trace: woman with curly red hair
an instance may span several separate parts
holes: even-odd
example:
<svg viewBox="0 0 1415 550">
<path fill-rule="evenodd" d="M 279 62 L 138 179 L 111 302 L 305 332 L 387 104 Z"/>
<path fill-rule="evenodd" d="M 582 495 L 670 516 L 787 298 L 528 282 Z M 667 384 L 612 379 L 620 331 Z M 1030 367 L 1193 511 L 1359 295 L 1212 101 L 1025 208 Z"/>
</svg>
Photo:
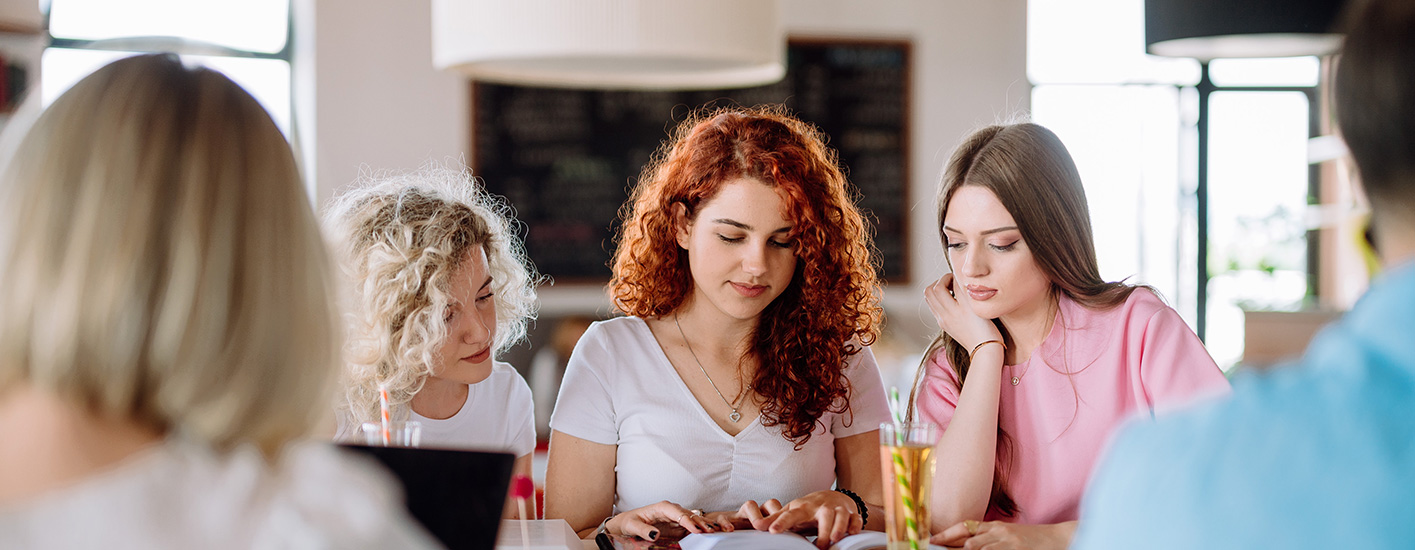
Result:
<svg viewBox="0 0 1415 550">
<path fill-rule="evenodd" d="M 834 156 L 815 129 L 775 108 L 723 109 L 689 118 L 644 171 L 627 207 L 609 289 L 616 308 L 628 315 L 592 325 L 572 354 L 551 423 L 553 431 L 547 478 L 546 517 L 564 518 L 584 536 L 597 530 L 657 540 L 661 527 L 692 532 L 753 528 L 773 531 L 817 529 L 821 548 L 866 526 L 877 529 L 883 526 L 877 428 L 889 417 L 878 368 L 867 346 L 877 337 L 882 315 L 876 251 Z"/>
</svg>

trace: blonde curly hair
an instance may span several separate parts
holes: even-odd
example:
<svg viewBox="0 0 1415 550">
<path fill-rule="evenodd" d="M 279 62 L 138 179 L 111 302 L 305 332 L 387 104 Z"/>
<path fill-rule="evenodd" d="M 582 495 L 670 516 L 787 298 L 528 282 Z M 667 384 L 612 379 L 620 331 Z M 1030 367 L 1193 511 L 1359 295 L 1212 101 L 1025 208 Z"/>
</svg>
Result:
<svg viewBox="0 0 1415 550">
<path fill-rule="evenodd" d="M 452 279 L 471 247 L 482 245 L 487 257 L 497 317 L 494 351 L 502 352 L 525 337 L 527 325 L 536 315 L 536 286 L 543 281 L 528 260 L 517 233 L 521 226 L 508 203 L 488 193 L 467 170 L 430 164 L 415 172 L 367 174 L 327 207 L 324 219 L 349 284 L 348 337 L 345 348 L 344 401 L 339 408 L 357 423 L 380 419 L 379 387 L 386 386 L 394 419 L 407 419 L 411 400 L 431 373 L 447 333 L 444 312 L 451 302 Z"/>
</svg>

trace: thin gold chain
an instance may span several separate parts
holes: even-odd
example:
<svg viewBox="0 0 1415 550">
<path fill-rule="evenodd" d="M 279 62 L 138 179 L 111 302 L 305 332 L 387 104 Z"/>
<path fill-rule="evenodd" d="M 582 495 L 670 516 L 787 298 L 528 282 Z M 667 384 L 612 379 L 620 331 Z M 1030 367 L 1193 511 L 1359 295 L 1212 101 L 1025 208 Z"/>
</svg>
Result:
<svg viewBox="0 0 1415 550">
<path fill-rule="evenodd" d="M 727 400 L 705 369 L 693 350 L 681 326 L 677 312 L 675 312 L 674 317 L 677 328 L 688 350 L 703 374 L 720 398 L 733 411 L 729 418 L 734 423 L 740 420 L 741 416 L 737 406 L 746 392 L 739 393 L 737 397 L 736 401 L 730 402 Z"/>
</svg>

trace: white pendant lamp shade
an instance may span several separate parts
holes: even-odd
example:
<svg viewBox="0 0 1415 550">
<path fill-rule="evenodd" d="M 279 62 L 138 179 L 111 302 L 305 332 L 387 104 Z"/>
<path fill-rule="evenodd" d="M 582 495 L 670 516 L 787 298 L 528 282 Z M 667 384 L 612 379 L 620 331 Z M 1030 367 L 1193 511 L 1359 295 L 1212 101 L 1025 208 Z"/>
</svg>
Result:
<svg viewBox="0 0 1415 550">
<path fill-rule="evenodd" d="M 433 61 L 436 68 L 455 70 L 481 80 L 526 85 L 610 89 L 705 89 L 754 86 L 779 81 L 785 73 L 785 41 L 778 0 L 433 0 Z"/>
</svg>

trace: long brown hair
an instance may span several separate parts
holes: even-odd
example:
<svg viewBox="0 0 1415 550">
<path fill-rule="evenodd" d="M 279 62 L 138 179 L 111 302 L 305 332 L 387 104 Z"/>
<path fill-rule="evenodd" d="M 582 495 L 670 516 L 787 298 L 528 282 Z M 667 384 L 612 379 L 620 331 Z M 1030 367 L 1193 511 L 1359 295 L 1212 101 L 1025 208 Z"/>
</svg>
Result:
<svg viewBox="0 0 1415 550">
<path fill-rule="evenodd" d="M 1035 123 L 987 126 L 970 134 L 954 152 L 946 166 L 937 195 L 937 218 L 941 241 L 948 246 L 942 230 L 949 204 L 955 192 L 963 186 L 977 186 L 991 191 L 1012 216 L 1036 263 L 1051 281 L 1051 298 L 1060 293 L 1091 309 L 1109 309 L 1124 303 L 1138 286 L 1104 281 L 1099 273 L 1086 198 L 1080 176 L 1066 148 L 1053 132 Z M 999 426 L 997 461 L 988 509 L 1009 518 L 1021 510 L 1009 494 L 1007 480 L 1015 448 L 1009 435 Z M 941 333 L 933 340 L 919 367 L 910 396 L 908 409 L 912 417 L 919 388 L 930 360 L 942 349 L 962 387 L 970 367 L 969 351 L 946 333 Z M 993 319 L 1009 348 L 1012 338 L 999 320 Z"/>
<path fill-rule="evenodd" d="M 763 398 L 762 417 L 764 426 L 780 425 L 785 438 L 804 446 L 824 412 L 848 412 L 850 386 L 843 372 L 848 359 L 877 338 L 882 317 L 879 282 L 876 275 L 878 252 L 834 154 L 816 129 L 786 113 L 780 106 L 749 108 L 727 108 L 690 115 L 644 170 L 629 202 L 620 213 L 624 221 L 608 290 L 617 309 L 641 317 L 664 317 L 680 307 L 693 287 L 687 253 L 676 243 L 677 223 L 673 206 L 683 204 L 690 218 L 727 183 L 742 178 L 756 179 L 776 189 L 784 199 L 785 216 L 794 227 L 789 237 L 798 260 L 790 286 L 762 311 L 749 349 L 760 362 L 750 387 Z"/>
</svg>

